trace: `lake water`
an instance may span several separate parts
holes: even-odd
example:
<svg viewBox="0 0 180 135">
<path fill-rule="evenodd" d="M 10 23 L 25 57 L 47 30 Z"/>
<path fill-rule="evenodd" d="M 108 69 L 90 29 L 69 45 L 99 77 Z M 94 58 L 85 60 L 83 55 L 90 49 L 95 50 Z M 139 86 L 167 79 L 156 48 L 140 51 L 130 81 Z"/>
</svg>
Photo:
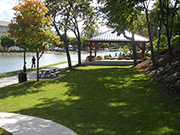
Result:
<svg viewBox="0 0 180 135">
<path fill-rule="evenodd" d="M 23 69 L 24 61 L 24 57 L 22 56 L 0 56 L 0 74 L 13 71 L 19 70 Z M 40 59 L 40 66 L 42 66 L 56 63 L 63 62 L 67 61 L 67 58 L 66 53 L 62 53 L 60 54 L 43 54 L 43 55 Z M 119 51 L 117 52 L 97 52 L 97 56 L 99 55 L 103 56 L 111 54 L 113 56 L 115 56 L 115 53 L 119 54 L 121 52 Z M 26 68 L 30 68 L 31 66 L 31 62 L 32 56 L 26 56 L 26 60 L 27 64 L 26 63 Z M 71 53 L 71 61 L 78 61 L 78 54 L 76 53 Z M 81 59 L 84 60 L 90 54 L 88 53 L 82 53 L 81 55 Z"/>
</svg>

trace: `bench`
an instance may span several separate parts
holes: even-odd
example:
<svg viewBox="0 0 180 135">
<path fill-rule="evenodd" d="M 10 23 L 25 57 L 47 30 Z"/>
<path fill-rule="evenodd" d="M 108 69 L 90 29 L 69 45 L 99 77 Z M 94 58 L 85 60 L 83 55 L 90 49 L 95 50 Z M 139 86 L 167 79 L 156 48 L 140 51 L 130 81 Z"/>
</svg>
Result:
<svg viewBox="0 0 180 135">
<path fill-rule="evenodd" d="M 57 77 L 58 75 L 60 72 L 61 71 L 57 71 L 55 72 L 51 72 L 50 75 L 51 79 L 52 77 L 52 76 L 56 75 Z"/>
</svg>

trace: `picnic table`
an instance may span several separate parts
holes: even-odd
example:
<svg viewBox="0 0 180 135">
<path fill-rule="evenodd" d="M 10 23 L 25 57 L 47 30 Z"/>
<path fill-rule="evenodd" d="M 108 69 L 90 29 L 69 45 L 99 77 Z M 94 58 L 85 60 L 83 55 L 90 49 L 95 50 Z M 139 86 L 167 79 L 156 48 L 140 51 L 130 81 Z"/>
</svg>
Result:
<svg viewBox="0 0 180 135">
<path fill-rule="evenodd" d="M 59 76 L 57 75 L 61 72 L 57 71 L 59 69 L 54 67 L 50 67 L 48 68 L 40 69 L 40 72 L 39 77 L 40 79 L 43 74 L 46 78 L 47 77 L 49 76 L 51 79 L 53 75 Z"/>
</svg>

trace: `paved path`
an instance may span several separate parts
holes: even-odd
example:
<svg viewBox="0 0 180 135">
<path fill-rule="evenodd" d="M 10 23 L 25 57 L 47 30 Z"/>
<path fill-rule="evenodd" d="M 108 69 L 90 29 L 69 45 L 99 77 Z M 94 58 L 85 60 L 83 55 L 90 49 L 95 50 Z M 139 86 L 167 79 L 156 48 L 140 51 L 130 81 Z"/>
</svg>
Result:
<svg viewBox="0 0 180 135">
<path fill-rule="evenodd" d="M 0 88 L 14 84 L 18 83 L 18 75 L 14 75 L 16 76 L 13 76 L 5 78 L 0 79 Z M 27 73 L 27 79 L 30 80 L 36 80 L 37 75 L 36 72 L 38 71 L 34 70 L 36 71 L 28 72 Z M 60 69 L 68 68 L 66 67 L 68 67 L 68 63 L 63 63 L 65 64 L 59 64 L 61 65 L 52 66 Z M 73 66 L 77 64 L 77 62 L 73 62 L 72 65 Z"/>
<path fill-rule="evenodd" d="M 0 112 L 0 127 L 1 127 L 14 135 L 77 135 L 75 132 L 64 126 L 59 124 L 52 121 L 39 118 L 25 115 L 16 114 L 12 113 L 8 113 Z M 0 88 L 10 85 L 18 83 L 18 75 L 14 76 L 1 79 L 0 80 Z M 31 71 L 33 72 L 27 72 L 27 79 L 30 80 L 35 80 L 36 78 L 36 71 Z M 68 67 L 68 64 L 66 63 L 64 64 L 57 65 L 52 67 L 55 67 L 61 69 Z M 78 63 L 72 63 L 72 65 L 76 65 Z"/>
<path fill-rule="evenodd" d="M 11 113 L 4 113 L 0 112 L 0 127 L 1 127 L 7 131 L 13 134 L 14 135 L 77 135 L 75 132 L 64 126 L 57 123 L 53 122 L 52 121 L 39 118 L 30 116 L 17 114 Z"/>
</svg>

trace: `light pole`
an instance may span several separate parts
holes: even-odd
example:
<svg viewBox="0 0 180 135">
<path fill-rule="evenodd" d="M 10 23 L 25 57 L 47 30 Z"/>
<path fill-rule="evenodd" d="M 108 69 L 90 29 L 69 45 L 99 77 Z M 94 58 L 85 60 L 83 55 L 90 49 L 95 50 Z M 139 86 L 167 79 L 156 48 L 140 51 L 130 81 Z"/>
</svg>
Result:
<svg viewBox="0 0 180 135">
<path fill-rule="evenodd" d="M 26 51 L 24 49 L 24 66 L 23 69 L 25 73 L 26 71 Z"/>
<path fill-rule="evenodd" d="M 26 55 L 25 51 L 26 53 L 26 48 L 22 47 L 24 50 L 24 61 L 23 72 L 19 72 L 18 75 L 19 83 L 27 81 L 27 77 L 26 68 Z M 23 46 L 22 44 L 21 46 Z"/>
</svg>

